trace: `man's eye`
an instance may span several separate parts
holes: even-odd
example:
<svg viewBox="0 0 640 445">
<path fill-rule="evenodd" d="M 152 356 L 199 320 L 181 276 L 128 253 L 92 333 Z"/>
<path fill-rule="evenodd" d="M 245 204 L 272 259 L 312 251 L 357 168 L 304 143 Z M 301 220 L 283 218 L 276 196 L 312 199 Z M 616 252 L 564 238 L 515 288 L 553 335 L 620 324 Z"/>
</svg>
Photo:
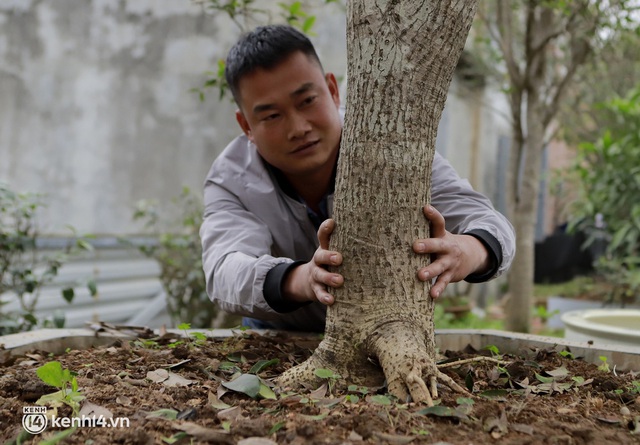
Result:
<svg viewBox="0 0 640 445">
<path fill-rule="evenodd" d="M 316 100 L 317 96 L 309 96 L 303 100 L 302 105 L 307 105 L 312 103 Z"/>
<path fill-rule="evenodd" d="M 266 121 L 273 120 L 279 116 L 278 114 L 271 114 L 266 116 L 261 120 Z"/>
</svg>

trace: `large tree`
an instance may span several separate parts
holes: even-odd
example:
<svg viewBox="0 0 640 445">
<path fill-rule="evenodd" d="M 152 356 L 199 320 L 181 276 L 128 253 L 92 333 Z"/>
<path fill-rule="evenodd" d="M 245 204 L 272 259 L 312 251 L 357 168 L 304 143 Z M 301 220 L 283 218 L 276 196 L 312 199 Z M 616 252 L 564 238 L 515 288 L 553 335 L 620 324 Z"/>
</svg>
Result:
<svg viewBox="0 0 640 445">
<path fill-rule="evenodd" d="M 629 18 L 632 0 L 612 0 L 605 2 L 594 0 L 529 0 L 522 2 L 507 0 L 483 3 L 479 16 L 484 22 L 493 50 L 498 52 L 506 75 L 506 88 L 511 110 L 512 131 L 513 135 L 507 192 L 509 196 L 510 218 L 516 230 L 516 256 L 509 275 L 509 297 L 506 314 L 506 329 L 527 332 L 530 328 L 533 289 L 535 229 L 541 174 L 542 155 L 560 105 L 580 68 L 603 47 L 602 41 L 616 28 L 624 24 Z"/>
<path fill-rule="evenodd" d="M 414 400 L 430 403 L 437 395 L 435 382 L 439 378 L 454 386 L 458 386 L 436 369 L 433 315 L 434 302 L 429 295 L 429 284 L 417 280 L 416 270 L 424 265 L 425 257 L 414 254 L 411 246 L 415 239 L 428 237 L 428 227 L 420 207 L 430 202 L 430 177 L 437 129 L 455 67 L 460 56 L 476 9 L 476 0 L 349 0 L 347 15 L 348 90 L 347 107 L 338 168 L 334 207 L 335 230 L 330 249 L 342 252 L 345 261 L 339 272 L 345 276 L 345 285 L 336 292 L 336 303 L 328 308 L 325 338 L 309 360 L 281 376 L 279 383 L 284 386 L 317 381 L 314 371 L 319 368 L 329 368 L 351 382 L 371 386 L 380 385 L 386 376 L 390 392 L 403 400 L 410 394 Z"/>
</svg>

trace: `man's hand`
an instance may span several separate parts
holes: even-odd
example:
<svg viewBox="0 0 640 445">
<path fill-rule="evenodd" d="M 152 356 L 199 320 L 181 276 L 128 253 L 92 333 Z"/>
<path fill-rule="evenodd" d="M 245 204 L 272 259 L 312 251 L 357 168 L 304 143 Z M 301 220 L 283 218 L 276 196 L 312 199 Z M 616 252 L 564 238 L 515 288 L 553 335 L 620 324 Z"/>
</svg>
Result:
<svg viewBox="0 0 640 445">
<path fill-rule="evenodd" d="M 432 287 L 430 293 L 433 298 L 439 297 L 450 282 L 456 282 L 462 280 L 472 273 L 486 271 L 489 266 L 489 255 L 483 244 L 473 236 L 467 235 L 456 235 L 446 231 L 444 218 L 433 206 L 426 206 L 422 209 L 431 226 L 429 239 L 419 239 L 414 242 L 413 247 L 414 252 L 421 254 L 431 254 L 431 264 L 418 270 L 418 278 L 423 282 L 437 277 L 436 281 Z"/>
<path fill-rule="evenodd" d="M 335 299 L 331 294 L 327 292 L 326 287 L 337 288 L 343 285 L 344 279 L 341 274 L 330 273 L 325 266 L 339 266 L 342 262 L 342 257 L 340 253 L 328 250 L 330 238 L 336 224 L 331 218 L 322 223 L 318 231 L 319 247 L 316 251 L 311 261 L 295 268 L 286 276 L 283 285 L 283 294 L 286 299 L 299 302 L 318 301 L 327 305 L 333 304 Z"/>
</svg>

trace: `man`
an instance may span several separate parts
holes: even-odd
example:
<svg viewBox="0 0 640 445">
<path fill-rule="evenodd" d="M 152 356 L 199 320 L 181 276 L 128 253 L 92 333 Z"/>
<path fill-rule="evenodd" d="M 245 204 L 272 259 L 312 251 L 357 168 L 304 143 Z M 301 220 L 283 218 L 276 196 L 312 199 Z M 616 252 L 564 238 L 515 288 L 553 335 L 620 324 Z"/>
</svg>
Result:
<svg viewBox="0 0 640 445">
<path fill-rule="evenodd" d="M 336 167 L 342 129 L 339 94 L 335 75 L 324 72 L 312 44 L 303 34 L 288 26 L 268 26 L 258 28 L 240 39 L 228 54 L 225 75 L 238 107 L 236 118 L 244 134 L 233 140 L 215 161 L 206 179 L 204 192 L 205 214 L 200 233 L 203 245 L 203 263 L 209 296 L 225 311 L 252 317 L 244 321 L 251 327 L 315 331 L 324 331 L 326 307 L 335 301 L 329 289 L 341 286 L 345 280 L 340 274 L 328 272 L 327 266 L 338 266 L 343 261 L 340 252 L 329 251 L 329 238 L 336 224 L 330 219 Z M 432 263 L 416 272 L 421 281 L 436 279 L 430 294 L 437 299 L 448 283 L 463 280 L 480 283 L 499 275 L 507 269 L 514 255 L 514 232 L 508 221 L 493 209 L 489 201 L 460 179 L 448 162 L 436 153 L 432 178 L 432 207 L 424 207 L 425 217 L 431 225 L 431 238 L 414 241 L 413 249 L 417 254 L 431 255 Z"/>
</svg>

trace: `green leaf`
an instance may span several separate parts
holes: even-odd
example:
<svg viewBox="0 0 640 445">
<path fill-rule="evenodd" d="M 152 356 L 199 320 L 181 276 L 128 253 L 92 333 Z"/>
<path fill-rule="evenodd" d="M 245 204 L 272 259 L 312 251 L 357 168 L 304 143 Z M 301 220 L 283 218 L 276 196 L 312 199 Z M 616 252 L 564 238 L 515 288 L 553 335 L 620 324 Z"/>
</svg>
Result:
<svg viewBox="0 0 640 445">
<path fill-rule="evenodd" d="M 545 377 L 537 373 L 535 373 L 536 379 L 543 383 L 550 383 L 554 381 L 554 378 L 552 377 Z"/>
<path fill-rule="evenodd" d="M 64 289 L 62 290 L 62 294 L 63 298 L 68 302 L 66 303 L 72 303 L 73 300 L 75 296 L 75 292 L 73 288 L 69 287 Z"/>
<path fill-rule="evenodd" d="M 316 20 L 316 16 L 310 16 L 304 21 L 302 26 L 302 30 L 305 34 L 309 34 L 314 25 Z"/>
<path fill-rule="evenodd" d="M 161 440 L 166 443 L 170 445 L 188 437 L 188 434 L 184 432 L 179 432 L 170 437 L 162 437 Z"/>
<path fill-rule="evenodd" d="M 474 382 L 473 376 L 471 372 L 468 372 L 465 378 L 465 385 L 467 389 L 471 392 L 473 392 Z"/>
<path fill-rule="evenodd" d="M 474 405 L 474 400 L 470 398 L 464 397 L 460 397 L 456 399 L 456 403 L 459 405 Z"/>
<path fill-rule="evenodd" d="M 52 361 L 45 364 L 36 369 L 36 373 L 41 380 L 48 385 L 53 386 L 58 388 L 62 388 L 65 382 L 63 370 L 60 362 L 56 361 Z"/>
<path fill-rule="evenodd" d="M 452 408 L 445 406 L 437 405 L 439 406 L 434 406 L 423 409 L 418 411 L 417 414 L 426 415 L 434 415 L 440 417 L 458 417 L 458 413 Z"/>
<path fill-rule="evenodd" d="M 387 406 L 391 405 L 391 401 L 387 396 L 383 395 L 372 395 L 368 400 L 373 403 Z"/>
<path fill-rule="evenodd" d="M 331 370 L 327 369 L 319 368 L 314 370 L 314 373 L 317 377 L 325 379 L 339 379 L 340 375 L 335 373 Z"/>
<path fill-rule="evenodd" d="M 177 418 L 178 412 L 178 411 L 171 409 L 161 409 L 151 412 L 149 412 L 146 416 L 146 418 L 162 418 L 171 420 L 175 420 Z"/>
<path fill-rule="evenodd" d="M 95 280 L 92 279 L 87 282 L 87 287 L 89 291 L 91 296 L 94 297 L 98 294 L 97 285 Z"/>
<path fill-rule="evenodd" d="M 177 328 L 181 330 L 187 330 L 191 329 L 191 324 L 189 323 L 182 323 L 178 324 Z"/>
<path fill-rule="evenodd" d="M 273 359 L 269 360 L 261 360 L 254 364 L 249 371 L 250 374 L 257 374 L 259 373 L 268 367 L 279 363 L 279 359 Z"/>
<path fill-rule="evenodd" d="M 285 422 L 284 421 L 280 421 L 273 425 L 271 429 L 269 430 L 268 435 L 269 436 L 283 428 L 285 426 Z"/>
<path fill-rule="evenodd" d="M 232 381 L 228 382 L 221 382 L 224 387 L 233 391 L 240 392 L 245 394 L 252 398 L 256 398 L 260 392 L 261 387 L 261 383 L 260 379 L 256 376 L 252 374 L 242 374 Z"/>
<path fill-rule="evenodd" d="M 504 389 L 492 389 L 494 390 L 489 390 L 481 392 L 479 395 L 486 398 L 493 399 L 497 399 L 506 397 L 508 395 L 508 391 Z"/>
<path fill-rule="evenodd" d="M 277 400 L 277 398 L 275 394 L 272 389 L 268 386 L 261 382 L 258 395 L 263 398 L 266 399 Z"/>
<path fill-rule="evenodd" d="M 45 440 L 39 441 L 39 445 L 55 445 L 71 435 L 76 431 L 77 427 L 72 427 L 59 432 L 51 437 Z"/>
</svg>

